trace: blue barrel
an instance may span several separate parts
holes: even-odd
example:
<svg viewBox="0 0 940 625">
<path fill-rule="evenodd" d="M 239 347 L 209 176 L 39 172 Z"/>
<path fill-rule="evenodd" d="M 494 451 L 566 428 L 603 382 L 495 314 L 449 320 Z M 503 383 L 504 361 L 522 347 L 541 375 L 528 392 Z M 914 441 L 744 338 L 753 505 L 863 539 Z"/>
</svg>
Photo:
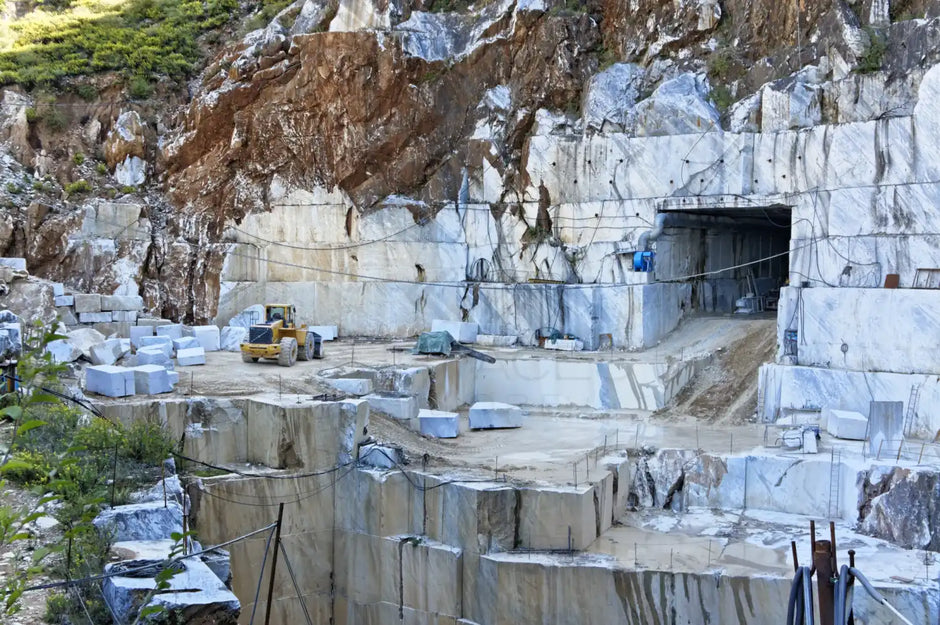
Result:
<svg viewBox="0 0 940 625">
<path fill-rule="evenodd" d="M 634 253 L 633 260 L 633 270 L 639 272 L 647 272 L 652 271 L 655 253 L 651 251 L 638 251 Z"/>
</svg>

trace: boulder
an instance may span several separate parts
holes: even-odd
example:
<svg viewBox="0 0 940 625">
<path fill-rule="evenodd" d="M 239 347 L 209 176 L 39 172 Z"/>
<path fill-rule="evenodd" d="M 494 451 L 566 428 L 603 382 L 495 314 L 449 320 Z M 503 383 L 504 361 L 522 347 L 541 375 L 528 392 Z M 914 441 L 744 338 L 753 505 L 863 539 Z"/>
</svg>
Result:
<svg viewBox="0 0 940 625">
<path fill-rule="evenodd" d="M 174 350 L 178 351 L 182 349 L 201 347 L 200 342 L 194 337 L 184 336 L 184 337 L 173 339 L 172 343 Z"/>
<path fill-rule="evenodd" d="M 247 341 L 249 332 L 248 327 L 236 326 L 227 326 L 221 329 L 220 338 L 220 347 L 223 351 L 236 352 L 240 352 L 240 345 Z"/>
<path fill-rule="evenodd" d="M 108 339 L 103 342 L 96 345 L 91 348 L 91 360 L 94 365 L 112 365 L 123 356 L 125 352 L 124 347 L 120 339 Z"/>
<path fill-rule="evenodd" d="M 237 327 L 248 328 L 252 325 L 263 321 L 264 313 L 264 307 L 261 305 L 254 305 L 245 309 L 237 315 L 229 320 L 228 326 L 233 327 Z"/>
<path fill-rule="evenodd" d="M 182 533 L 182 520 L 183 510 L 180 504 L 175 501 L 168 501 L 165 507 L 162 500 L 119 506 L 102 511 L 92 522 L 102 535 L 106 535 L 115 541 L 145 541 L 165 539 L 175 532 Z"/>
<path fill-rule="evenodd" d="M 46 351 L 51 354 L 53 361 L 58 364 L 73 362 L 82 356 L 82 351 L 73 343 L 69 340 L 65 339 L 58 339 L 48 343 L 46 347 Z"/>
<path fill-rule="evenodd" d="M 68 340 L 80 350 L 83 357 L 90 361 L 92 359 L 91 348 L 96 345 L 103 343 L 106 339 L 105 335 L 92 328 L 80 328 L 67 333 Z"/>
</svg>

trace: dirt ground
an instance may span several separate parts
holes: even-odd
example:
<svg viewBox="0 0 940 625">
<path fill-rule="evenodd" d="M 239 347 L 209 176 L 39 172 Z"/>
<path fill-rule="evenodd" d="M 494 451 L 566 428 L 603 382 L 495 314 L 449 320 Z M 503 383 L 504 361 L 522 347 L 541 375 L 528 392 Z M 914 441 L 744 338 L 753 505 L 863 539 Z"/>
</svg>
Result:
<svg viewBox="0 0 940 625">
<path fill-rule="evenodd" d="M 724 425 L 734 425 L 752 422 L 756 411 L 758 388 L 758 371 L 761 365 L 773 361 L 776 348 L 776 322 L 773 318 L 749 321 L 745 335 L 716 352 L 714 360 L 680 392 L 668 407 L 656 413 L 655 418 L 669 420 L 685 417 L 693 417 L 711 424 Z"/>
</svg>

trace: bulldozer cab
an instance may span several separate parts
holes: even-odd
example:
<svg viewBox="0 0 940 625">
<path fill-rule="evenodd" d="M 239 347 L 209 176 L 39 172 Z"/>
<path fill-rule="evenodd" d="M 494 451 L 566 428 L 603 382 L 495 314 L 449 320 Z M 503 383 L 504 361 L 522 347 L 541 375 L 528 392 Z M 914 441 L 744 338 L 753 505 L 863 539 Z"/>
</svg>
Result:
<svg viewBox="0 0 940 625">
<path fill-rule="evenodd" d="M 278 304 L 269 304 L 265 306 L 265 324 L 272 324 L 278 321 L 282 321 L 282 328 L 290 328 L 294 326 L 294 308 L 292 305 Z"/>
</svg>

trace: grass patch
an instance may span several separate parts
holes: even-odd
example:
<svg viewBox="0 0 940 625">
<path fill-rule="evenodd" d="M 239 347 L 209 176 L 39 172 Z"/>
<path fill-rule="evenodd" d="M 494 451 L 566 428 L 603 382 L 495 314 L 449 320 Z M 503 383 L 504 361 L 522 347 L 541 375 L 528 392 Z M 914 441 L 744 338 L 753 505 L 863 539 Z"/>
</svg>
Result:
<svg viewBox="0 0 940 625">
<path fill-rule="evenodd" d="M 859 63 L 856 69 L 861 74 L 872 73 L 881 70 L 883 63 L 886 50 L 886 44 L 884 38 L 880 35 L 871 27 L 864 27 L 870 38 L 870 44 L 864 55 L 859 59 Z"/>
<path fill-rule="evenodd" d="M 75 194 L 86 193 L 92 190 L 90 183 L 83 179 L 70 183 L 65 187 L 65 191 L 68 196 L 71 196 Z"/>
<path fill-rule="evenodd" d="M 62 78 L 106 71 L 118 71 L 130 76 L 154 77 L 164 75 L 179 81 L 191 75 L 201 54 L 196 39 L 201 33 L 227 24 L 238 11 L 238 0 L 75 0 L 63 6 L 56 7 L 45 4 L 8 24 L 0 34 L 0 84 L 18 83 L 31 88 L 38 85 L 58 85 Z M 90 90 L 81 96 L 92 96 Z"/>
</svg>

